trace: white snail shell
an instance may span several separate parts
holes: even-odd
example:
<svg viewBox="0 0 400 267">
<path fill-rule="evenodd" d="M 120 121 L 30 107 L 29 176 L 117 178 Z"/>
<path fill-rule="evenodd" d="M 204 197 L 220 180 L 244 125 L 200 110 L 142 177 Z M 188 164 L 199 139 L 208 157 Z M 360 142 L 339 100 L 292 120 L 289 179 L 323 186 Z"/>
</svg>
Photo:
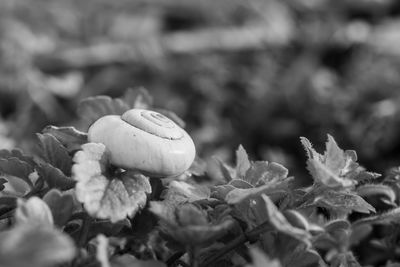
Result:
<svg viewBox="0 0 400 267">
<path fill-rule="evenodd" d="M 92 124 L 88 131 L 88 139 L 90 142 L 103 143 L 106 147 L 110 154 L 111 163 L 124 169 L 139 170 L 154 177 L 166 177 L 178 175 L 187 170 L 191 165 L 195 157 L 195 146 L 190 136 L 181 128 L 171 120 L 159 113 L 153 111 L 140 109 L 132 109 L 125 112 L 122 116 L 114 115 L 110 115 L 102 117 Z"/>
</svg>

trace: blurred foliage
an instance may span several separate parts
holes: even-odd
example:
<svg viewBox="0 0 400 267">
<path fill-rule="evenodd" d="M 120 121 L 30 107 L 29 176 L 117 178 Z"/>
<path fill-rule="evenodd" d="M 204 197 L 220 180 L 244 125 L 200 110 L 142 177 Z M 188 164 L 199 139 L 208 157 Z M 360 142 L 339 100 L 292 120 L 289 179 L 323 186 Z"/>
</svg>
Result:
<svg viewBox="0 0 400 267">
<path fill-rule="evenodd" d="M 334 135 L 339 143 L 358 151 L 361 164 L 378 172 L 398 164 L 400 157 L 400 39 L 400 3 L 395 0 L 300 0 L 205 0 L 201 1 L 121 0 L 112 1 L 98 0 L 36 0 L 34 4 L 27 0 L 2 0 L 0 6 L 0 148 L 20 147 L 33 150 L 32 139 L 46 124 L 73 125 L 79 128 L 76 111 L 77 104 L 84 97 L 101 94 L 117 97 L 123 95 L 127 88 L 146 87 L 154 97 L 156 106 L 174 111 L 185 120 L 201 157 L 216 155 L 223 159 L 233 160 L 231 152 L 242 142 L 252 156 L 282 163 L 295 173 L 304 173 L 304 155 L 297 136 L 306 136 L 321 145 L 326 133 Z"/>
</svg>

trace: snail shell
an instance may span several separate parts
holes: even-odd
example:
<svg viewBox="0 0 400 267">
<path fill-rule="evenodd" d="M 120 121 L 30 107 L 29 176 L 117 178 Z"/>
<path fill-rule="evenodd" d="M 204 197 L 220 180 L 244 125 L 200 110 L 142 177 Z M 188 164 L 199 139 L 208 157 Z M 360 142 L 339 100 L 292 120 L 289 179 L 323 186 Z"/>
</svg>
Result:
<svg viewBox="0 0 400 267">
<path fill-rule="evenodd" d="M 103 143 L 107 148 L 110 153 L 111 164 L 125 169 L 139 170 L 154 177 L 165 177 L 179 175 L 188 169 L 192 163 L 195 157 L 195 146 L 190 136 L 181 128 L 171 120 L 159 113 L 153 111 L 140 109 L 132 109 L 125 112 L 122 116 L 114 115 L 105 116 L 99 119 L 91 125 L 88 131 L 88 139 L 90 142 Z"/>
</svg>

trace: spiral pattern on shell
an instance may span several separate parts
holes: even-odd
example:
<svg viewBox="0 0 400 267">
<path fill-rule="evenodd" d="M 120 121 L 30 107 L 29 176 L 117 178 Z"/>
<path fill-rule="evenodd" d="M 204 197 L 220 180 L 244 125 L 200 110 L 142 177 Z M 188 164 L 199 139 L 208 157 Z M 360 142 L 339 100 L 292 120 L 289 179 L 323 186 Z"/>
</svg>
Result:
<svg viewBox="0 0 400 267">
<path fill-rule="evenodd" d="M 88 138 L 90 142 L 103 143 L 109 152 L 111 161 L 113 165 L 126 169 L 132 169 L 139 170 L 149 175 L 156 177 L 165 177 L 179 175 L 188 169 L 194 160 L 195 154 L 195 147 L 193 142 L 189 135 L 180 127 L 170 119 L 159 113 L 153 111 L 140 109 L 130 109 L 120 116 L 116 115 L 111 115 L 105 116 L 99 119 L 91 125 L 88 131 Z"/>
</svg>

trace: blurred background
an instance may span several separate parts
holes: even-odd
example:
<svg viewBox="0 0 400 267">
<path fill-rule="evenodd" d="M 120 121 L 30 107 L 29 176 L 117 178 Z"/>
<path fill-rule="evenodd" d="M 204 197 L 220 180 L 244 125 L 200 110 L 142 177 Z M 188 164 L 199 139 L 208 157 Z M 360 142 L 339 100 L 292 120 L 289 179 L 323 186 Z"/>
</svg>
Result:
<svg viewBox="0 0 400 267">
<path fill-rule="evenodd" d="M 321 150 L 328 133 L 333 135 L 342 148 L 357 150 L 361 164 L 373 171 L 380 172 L 400 164 L 400 1 L 396 0 L 161 0 L 34 0 L 0 0 L 0 149 L 18 147 L 31 151 L 35 140 L 35 134 L 48 124 L 61 126 L 72 125 L 80 128 L 76 107 L 81 99 L 95 95 L 122 96 L 127 88 L 146 87 L 154 98 L 155 106 L 173 111 L 185 120 L 187 130 L 195 141 L 199 155 L 205 159 L 213 155 L 232 162 L 234 153 L 239 144 L 243 144 L 252 159 L 263 159 L 282 163 L 297 175 L 305 175 L 305 156 L 299 141 L 300 135 L 308 138 Z"/>
</svg>

